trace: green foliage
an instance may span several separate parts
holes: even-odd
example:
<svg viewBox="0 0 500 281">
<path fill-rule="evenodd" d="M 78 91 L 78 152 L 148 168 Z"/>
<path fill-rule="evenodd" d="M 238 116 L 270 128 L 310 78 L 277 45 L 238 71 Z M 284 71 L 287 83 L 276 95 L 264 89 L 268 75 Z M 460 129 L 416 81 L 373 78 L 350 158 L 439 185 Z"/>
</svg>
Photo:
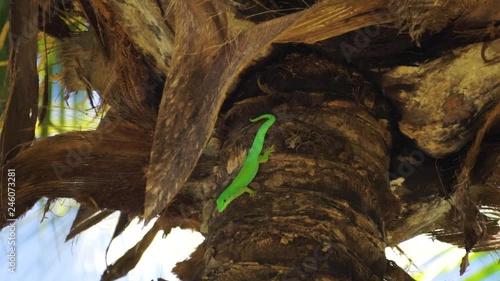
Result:
<svg viewBox="0 0 500 281">
<path fill-rule="evenodd" d="M 486 252 L 471 253 L 469 256 L 469 260 L 470 264 L 463 276 L 459 276 L 461 258 L 455 254 L 450 255 L 455 258 L 455 261 L 447 265 L 446 262 L 451 260 L 443 256 L 447 252 L 442 252 L 436 255 L 432 258 L 433 262 L 437 262 L 442 263 L 443 269 L 432 279 L 437 281 L 442 280 L 479 281 L 500 280 L 500 261 L 498 258 L 498 254 L 495 254 L 495 250 Z M 429 280 L 427 279 L 423 279 L 415 278 L 418 280 Z"/>
<path fill-rule="evenodd" d="M 496 252 L 492 251 L 493 252 L 485 252 L 475 253 L 471 254 L 470 261 L 472 263 L 478 263 L 479 266 L 475 272 L 471 275 L 462 280 L 465 281 L 490 280 L 499 280 L 500 270 L 500 260 Z"/>
</svg>

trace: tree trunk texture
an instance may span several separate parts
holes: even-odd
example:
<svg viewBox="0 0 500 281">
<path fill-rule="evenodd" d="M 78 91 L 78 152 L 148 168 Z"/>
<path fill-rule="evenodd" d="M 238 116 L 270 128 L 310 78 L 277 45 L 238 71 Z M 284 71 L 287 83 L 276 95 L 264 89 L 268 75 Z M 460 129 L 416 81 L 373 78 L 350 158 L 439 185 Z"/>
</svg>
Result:
<svg viewBox="0 0 500 281">
<path fill-rule="evenodd" d="M 217 195 L 225 188 L 236 174 L 256 132 L 258 124 L 249 125 L 248 119 L 264 113 L 274 113 L 278 120 L 268 133 L 266 146 L 275 146 L 276 150 L 267 163 L 261 165 L 258 176 L 249 186 L 258 192 L 255 196 L 242 196 L 236 200 L 222 213 L 217 213 L 212 200 L 208 202 L 205 225 L 206 245 L 213 254 L 204 257 L 206 280 L 343 280 L 382 280 L 386 265 L 384 250 L 386 246 L 384 223 L 396 210 L 398 204 L 389 192 L 389 179 L 387 174 L 391 141 L 389 130 L 389 108 L 366 80 L 356 73 L 316 56 L 291 53 L 243 83 L 246 87 L 237 92 L 241 96 L 261 93 L 260 97 L 243 99 L 229 111 L 224 123 L 224 142 L 222 147 Z M 262 92 L 259 86 L 269 93 Z"/>
<path fill-rule="evenodd" d="M 59 7 L 58 21 L 41 21 L 47 33 L 58 38 L 64 71 L 62 81 L 68 90 L 97 91 L 110 108 L 97 130 L 86 132 L 73 132 L 34 141 L 6 162 L 3 168 L 17 169 L 17 218 L 30 208 L 40 197 L 71 197 L 94 211 L 83 210 L 71 233 L 72 237 L 92 225 L 91 214 L 103 209 L 103 218 L 110 209 L 149 220 L 159 215 L 154 230 L 168 233 L 175 225 L 203 232 L 206 238 L 188 261 L 178 264 L 174 271 L 184 280 L 412 280 L 406 273 L 385 258 L 384 249 L 422 233 L 432 233 L 437 238 L 475 250 L 498 249 L 499 220 L 486 214 L 499 211 L 500 152 L 499 145 L 500 88 L 498 10 L 495 0 L 418 2 L 409 0 L 241 1 L 194 0 L 150 1 L 77 0 L 53 2 L 77 5 L 77 9 Z M 238 173 L 260 124 L 248 121 L 264 113 L 273 113 L 278 119 L 268 132 L 264 145 L 276 149 L 249 186 L 256 191 L 255 196 L 241 195 L 219 214 L 214 201 Z M 29 140 L 26 124 L 10 131 L 9 124 L 17 114 L 29 112 L 30 103 L 18 109 L 10 102 L 2 133 L 2 153 Z M 134 267 L 154 235 L 150 233 L 103 274 L 103 280 L 117 279 Z M 70 15 L 85 16 L 91 28 L 87 32 L 67 33 L 68 27 L 53 24 Z M 2 177 L 2 227 L 8 222 L 5 181 Z M 12 82 L 10 101 L 24 92 L 18 79 Z M 29 62 L 21 58 L 11 63 L 20 69 Z M 31 84 L 37 68 L 26 73 Z M 50 5 L 38 8 L 53 15 Z M 26 46 L 24 53 L 33 56 L 33 49 Z"/>
</svg>

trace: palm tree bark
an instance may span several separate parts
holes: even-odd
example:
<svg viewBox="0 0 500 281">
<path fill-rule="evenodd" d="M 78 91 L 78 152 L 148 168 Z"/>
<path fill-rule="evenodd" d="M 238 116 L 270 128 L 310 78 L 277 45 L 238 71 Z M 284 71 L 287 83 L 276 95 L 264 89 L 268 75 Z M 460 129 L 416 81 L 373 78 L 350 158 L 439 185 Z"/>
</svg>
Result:
<svg viewBox="0 0 500 281">
<path fill-rule="evenodd" d="M 207 280 L 307 280 L 311 278 L 330 280 L 382 280 L 386 264 L 384 250 L 386 245 L 384 223 L 398 203 L 391 197 L 387 174 L 391 141 L 388 124 L 388 107 L 378 96 L 368 82 L 347 69 L 315 56 L 294 53 L 268 67 L 273 70 L 255 73 L 261 81 L 276 81 L 278 76 L 293 72 L 304 84 L 286 92 L 279 89 L 294 83 L 292 75 L 274 85 L 261 86 L 274 92 L 267 96 L 245 99 L 228 112 L 225 123 L 228 129 L 222 151 L 219 187 L 220 192 L 234 176 L 259 126 L 254 124 L 248 126 L 248 119 L 264 113 L 274 113 L 278 119 L 268 133 L 266 146 L 275 145 L 276 151 L 267 163 L 261 165 L 258 175 L 250 186 L 258 193 L 251 197 L 244 195 L 236 200 L 221 214 L 214 209 L 204 217 L 209 218 L 206 245 L 214 254 L 205 256 L 205 263 L 212 266 L 205 271 Z M 250 82 L 242 82 L 248 87 L 252 87 Z M 352 85 L 364 85 L 357 89 Z M 323 77 L 331 77 L 326 82 Z"/>
</svg>

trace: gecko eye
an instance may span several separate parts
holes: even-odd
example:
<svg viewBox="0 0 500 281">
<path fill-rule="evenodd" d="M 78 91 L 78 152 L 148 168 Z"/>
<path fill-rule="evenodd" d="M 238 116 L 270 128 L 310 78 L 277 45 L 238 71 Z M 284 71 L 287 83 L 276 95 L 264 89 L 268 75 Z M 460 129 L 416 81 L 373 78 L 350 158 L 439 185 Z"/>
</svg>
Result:
<svg viewBox="0 0 500 281">
<path fill-rule="evenodd" d="M 225 203 L 228 201 L 225 199 L 222 201 Z"/>
</svg>

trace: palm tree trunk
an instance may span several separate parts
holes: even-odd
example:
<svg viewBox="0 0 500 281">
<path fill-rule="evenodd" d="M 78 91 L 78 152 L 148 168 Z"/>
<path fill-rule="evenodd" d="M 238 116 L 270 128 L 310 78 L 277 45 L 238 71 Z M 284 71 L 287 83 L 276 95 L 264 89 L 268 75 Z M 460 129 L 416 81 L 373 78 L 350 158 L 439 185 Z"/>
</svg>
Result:
<svg viewBox="0 0 500 281">
<path fill-rule="evenodd" d="M 272 86 L 273 94 L 263 97 L 248 99 L 238 104 L 228 112 L 225 124 L 229 129 L 222 149 L 221 174 L 216 195 L 222 191 L 236 174 L 260 124 L 249 124 L 248 119 L 267 112 L 276 115 L 277 121 L 268 132 L 265 146 L 275 145 L 276 151 L 267 163 L 261 164 L 258 175 L 249 186 L 257 192 L 255 196 L 243 195 L 232 202 L 221 214 L 214 208 L 205 216 L 208 227 L 206 242 L 211 254 L 205 256 L 206 280 L 381 280 L 384 275 L 386 261 L 384 253 L 384 221 L 389 208 L 382 208 L 390 200 L 387 172 L 389 163 L 388 150 L 392 142 L 384 116 L 386 108 L 369 86 L 353 90 L 347 82 L 363 85 L 363 80 L 345 68 L 336 66 L 325 60 L 312 56 L 295 55 L 293 59 L 285 58 L 281 67 L 277 67 L 272 71 L 260 73 L 261 81 L 277 79 L 287 68 L 305 80 L 303 90 L 299 87 L 292 91 L 282 92 L 283 87 L 294 83 L 292 76 Z M 315 92 L 329 83 L 324 76 L 337 78 L 322 95 Z M 319 69 L 306 69 L 311 64 L 322 65 Z M 308 87 L 316 83 L 317 89 Z M 355 95 L 360 103 L 352 100 Z"/>
</svg>

